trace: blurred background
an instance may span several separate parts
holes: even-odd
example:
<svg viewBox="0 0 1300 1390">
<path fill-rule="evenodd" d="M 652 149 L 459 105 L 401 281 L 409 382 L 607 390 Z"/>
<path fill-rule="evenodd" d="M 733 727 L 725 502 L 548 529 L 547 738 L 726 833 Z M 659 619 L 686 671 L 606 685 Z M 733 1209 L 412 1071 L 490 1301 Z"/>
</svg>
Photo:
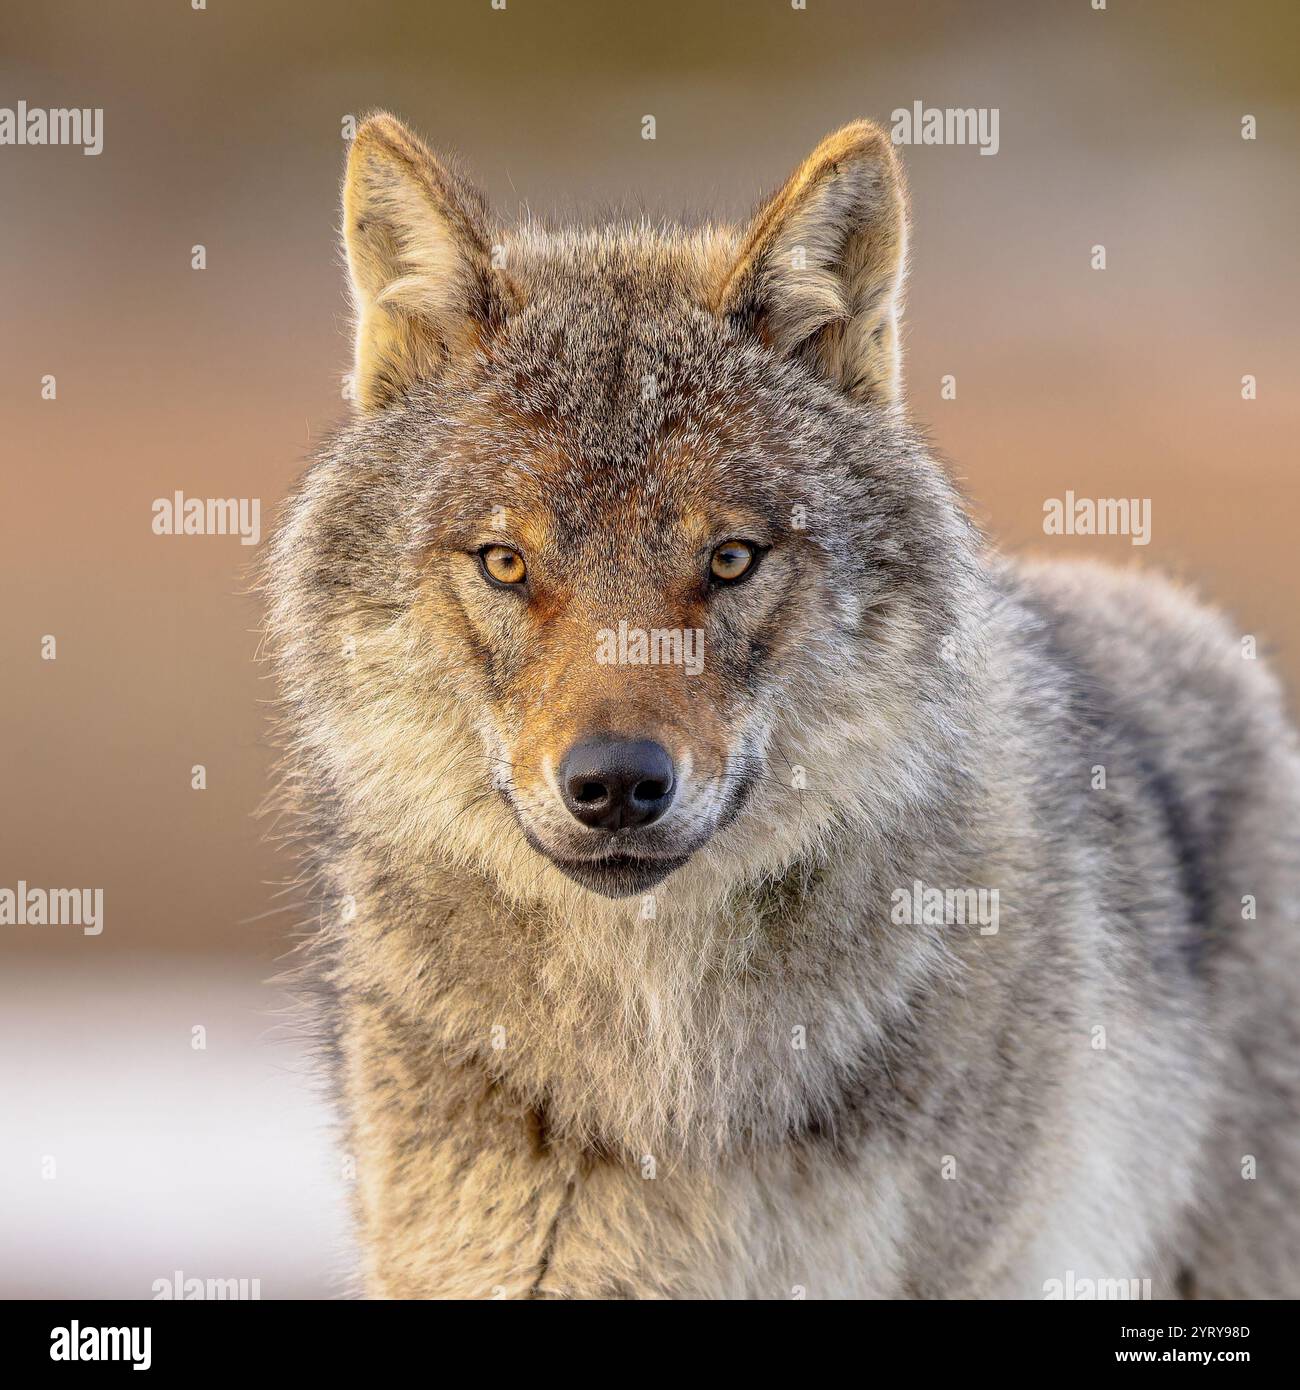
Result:
<svg viewBox="0 0 1300 1390">
<path fill-rule="evenodd" d="M 158 1278 L 258 1278 L 262 1298 L 346 1293 L 348 1172 L 309 1063 L 271 979 L 298 919 L 275 893 L 290 871 L 251 816 L 268 787 L 267 680 L 255 662 L 259 616 L 246 573 L 257 552 L 234 537 L 153 535 L 154 498 L 260 498 L 263 526 L 321 435 L 342 415 L 349 346 L 337 227 L 346 117 L 384 106 L 463 159 L 502 214 L 553 217 L 610 203 L 653 216 L 742 215 L 831 129 L 854 117 L 925 105 L 998 108 L 1000 150 L 918 145 L 905 150 L 915 221 L 906 344 L 910 401 L 992 535 L 1007 547 L 1157 566 L 1195 582 L 1270 652 L 1292 691 L 1300 687 L 1300 620 L 1296 612 L 1297 267 L 1300 9 L 1290 0 L 1205 4 L 1076 0 L 880 3 L 875 0 L 656 0 L 616 7 L 595 0 L 313 2 L 10 0 L 0 14 L 0 107 L 103 107 L 103 150 L 0 146 L 0 400 L 0 632 L 3 795 L 0 799 L 0 884 L 104 888 L 104 932 L 0 924 L 0 1295 L 149 1297 Z M 1151 498 L 1152 542 L 1043 536 L 1043 503 L 1065 495 Z"/>
</svg>

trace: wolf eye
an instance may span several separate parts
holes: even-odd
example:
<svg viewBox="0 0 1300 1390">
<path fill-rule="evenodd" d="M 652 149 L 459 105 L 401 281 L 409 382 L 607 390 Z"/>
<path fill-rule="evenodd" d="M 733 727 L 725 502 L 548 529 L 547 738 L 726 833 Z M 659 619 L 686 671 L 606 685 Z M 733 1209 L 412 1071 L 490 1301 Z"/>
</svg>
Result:
<svg viewBox="0 0 1300 1390">
<path fill-rule="evenodd" d="M 507 546 L 494 544 L 486 546 L 479 552 L 480 563 L 487 577 L 495 583 L 508 586 L 514 586 L 522 583 L 526 576 L 526 566 L 522 555 L 517 551 Z"/>
<path fill-rule="evenodd" d="M 719 545 L 713 552 L 710 565 L 711 575 L 717 582 L 729 584 L 737 582 L 752 572 L 757 556 L 757 551 L 749 542 L 730 540 Z"/>
</svg>

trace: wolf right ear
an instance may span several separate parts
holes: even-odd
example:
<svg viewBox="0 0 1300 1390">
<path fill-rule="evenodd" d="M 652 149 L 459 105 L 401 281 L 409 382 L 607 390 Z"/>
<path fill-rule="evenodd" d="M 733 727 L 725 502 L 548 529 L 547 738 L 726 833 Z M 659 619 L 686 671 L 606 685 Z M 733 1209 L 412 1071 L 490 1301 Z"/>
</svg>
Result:
<svg viewBox="0 0 1300 1390">
<path fill-rule="evenodd" d="M 861 120 L 826 138 L 756 215 L 715 298 L 715 310 L 754 331 L 780 354 L 800 357 L 854 399 L 892 404 L 901 398 L 901 371 L 898 325 L 906 266 L 907 208 L 902 171 L 887 131 Z"/>
<path fill-rule="evenodd" d="M 356 396 L 363 409 L 377 409 L 392 402 L 418 381 L 434 378 L 451 358 L 468 353 L 502 317 L 512 297 L 508 280 L 493 267 L 488 208 L 479 192 L 442 164 L 417 137 L 392 116 L 378 113 L 365 121 L 355 136 L 349 157 L 343 197 L 344 236 L 356 318 Z"/>
</svg>

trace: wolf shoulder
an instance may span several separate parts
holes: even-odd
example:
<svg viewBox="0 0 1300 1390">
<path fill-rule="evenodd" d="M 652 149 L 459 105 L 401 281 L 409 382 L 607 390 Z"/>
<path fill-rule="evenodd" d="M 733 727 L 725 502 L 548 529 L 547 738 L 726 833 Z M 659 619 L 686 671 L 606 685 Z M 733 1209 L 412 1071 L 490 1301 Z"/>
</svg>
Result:
<svg viewBox="0 0 1300 1390">
<path fill-rule="evenodd" d="M 1264 736 L 1281 738 L 1294 752 L 1294 738 L 1282 688 L 1268 663 L 1265 637 L 1204 602 L 1189 587 L 1151 568 L 1113 566 L 1091 561 L 1049 561 L 1020 558 L 998 560 L 997 585 L 1019 640 L 1039 649 L 1050 662 L 1069 669 L 1076 683 L 1103 706 L 1111 702 L 1143 714 L 1156 725 L 1234 719 L 1238 733 L 1251 728 Z"/>
</svg>

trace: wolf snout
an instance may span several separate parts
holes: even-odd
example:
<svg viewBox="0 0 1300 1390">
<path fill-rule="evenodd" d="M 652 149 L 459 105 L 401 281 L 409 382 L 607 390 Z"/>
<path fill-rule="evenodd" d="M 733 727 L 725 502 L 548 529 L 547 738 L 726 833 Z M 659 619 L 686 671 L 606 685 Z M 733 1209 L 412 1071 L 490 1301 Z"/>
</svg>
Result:
<svg viewBox="0 0 1300 1390">
<path fill-rule="evenodd" d="M 564 757 L 557 773 L 564 805 L 577 820 L 589 827 L 611 831 L 648 825 L 659 819 L 672 803 L 677 785 L 674 765 L 669 753 L 656 741 L 601 737 L 578 742 Z"/>
</svg>

